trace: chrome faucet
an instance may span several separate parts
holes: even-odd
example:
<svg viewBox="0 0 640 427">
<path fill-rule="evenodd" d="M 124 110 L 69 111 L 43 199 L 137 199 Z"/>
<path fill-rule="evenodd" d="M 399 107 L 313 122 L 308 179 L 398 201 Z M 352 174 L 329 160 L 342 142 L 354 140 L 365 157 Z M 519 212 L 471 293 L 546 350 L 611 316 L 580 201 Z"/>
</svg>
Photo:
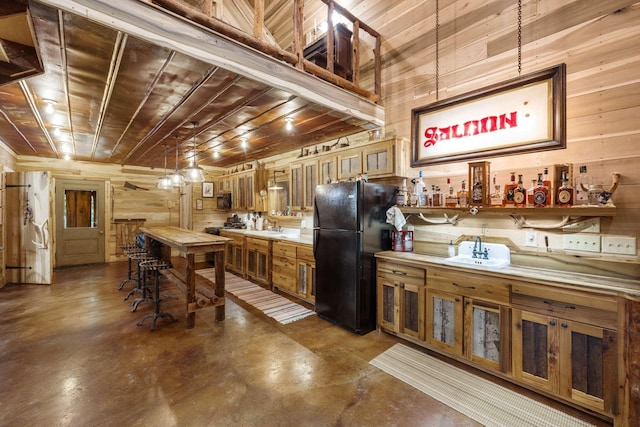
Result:
<svg viewBox="0 0 640 427">
<path fill-rule="evenodd" d="M 474 247 L 472 253 L 472 258 L 477 259 L 485 259 L 485 260 L 489 259 L 488 256 L 488 249 L 484 247 L 484 252 L 482 246 L 482 241 L 480 236 L 477 236 L 475 242 Z"/>
</svg>

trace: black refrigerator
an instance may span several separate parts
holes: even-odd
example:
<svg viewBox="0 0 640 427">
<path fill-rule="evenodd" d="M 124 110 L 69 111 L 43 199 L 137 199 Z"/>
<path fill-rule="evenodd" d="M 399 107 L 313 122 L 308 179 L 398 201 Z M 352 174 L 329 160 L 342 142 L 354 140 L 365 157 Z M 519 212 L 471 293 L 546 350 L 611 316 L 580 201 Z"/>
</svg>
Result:
<svg viewBox="0 0 640 427">
<path fill-rule="evenodd" d="M 314 207 L 314 230 L 313 247 L 315 259 L 315 283 L 316 287 L 315 306 L 317 314 L 321 317 L 356 333 L 364 334 L 376 328 L 376 273 L 374 253 L 391 248 L 391 238 L 392 226 L 386 223 L 386 211 L 396 203 L 397 187 L 356 181 L 317 186 Z"/>
</svg>

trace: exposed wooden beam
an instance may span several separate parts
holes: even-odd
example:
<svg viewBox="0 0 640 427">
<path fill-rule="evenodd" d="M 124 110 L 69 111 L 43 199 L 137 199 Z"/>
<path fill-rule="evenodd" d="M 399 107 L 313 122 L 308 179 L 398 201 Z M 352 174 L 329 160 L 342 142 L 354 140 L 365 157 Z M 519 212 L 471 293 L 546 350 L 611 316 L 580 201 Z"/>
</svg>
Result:
<svg viewBox="0 0 640 427">
<path fill-rule="evenodd" d="M 110 0 L 38 0 L 46 5 L 84 16 L 99 23 L 131 35 L 180 52 L 211 64 L 216 65 L 249 78 L 280 89 L 332 109 L 381 126 L 384 125 L 384 108 L 345 90 L 332 84 L 310 76 L 248 46 L 243 41 L 252 40 L 250 46 L 256 46 L 255 38 L 245 33 L 241 40 L 232 39 L 182 19 L 173 19 L 171 25 L 167 25 L 167 13 L 149 4 L 139 1 L 123 3 Z M 192 15 L 209 23 L 210 18 L 195 10 Z M 298 58 L 290 52 L 287 56 L 294 65 Z M 269 47 L 273 51 L 283 56 L 282 49 Z M 313 68 L 313 65 L 305 61 L 305 69 Z"/>
</svg>

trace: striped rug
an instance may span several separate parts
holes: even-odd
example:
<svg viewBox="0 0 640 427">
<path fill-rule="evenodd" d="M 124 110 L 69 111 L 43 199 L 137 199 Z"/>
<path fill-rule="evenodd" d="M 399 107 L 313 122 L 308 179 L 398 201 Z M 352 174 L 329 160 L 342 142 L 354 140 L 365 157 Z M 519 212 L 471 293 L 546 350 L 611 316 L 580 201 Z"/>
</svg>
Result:
<svg viewBox="0 0 640 427">
<path fill-rule="evenodd" d="M 401 344 L 397 344 L 370 361 L 372 365 L 416 388 L 444 404 L 486 426 L 551 427 L 584 427 L 592 425 L 546 405 L 455 367 L 421 352 Z"/>
<path fill-rule="evenodd" d="M 225 276 L 225 290 L 240 299 L 260 310 L 268 316 L 283 324 L 287 324 L 304 318 L 316 313 L 284 297 L 261 287 L 255 284 L 227 272 Z M 196 273 L 214 282 L 215 274 L 215 267 L 206 269 L 196 270 Z"/>
</svg>

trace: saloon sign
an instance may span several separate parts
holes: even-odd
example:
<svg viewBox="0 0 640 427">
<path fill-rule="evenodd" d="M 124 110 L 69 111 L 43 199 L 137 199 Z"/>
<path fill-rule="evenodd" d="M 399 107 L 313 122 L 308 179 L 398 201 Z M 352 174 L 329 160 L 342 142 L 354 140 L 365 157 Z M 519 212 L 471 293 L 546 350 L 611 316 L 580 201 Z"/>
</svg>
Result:
<svg viewBox="0 0 640 427">
<path fill-rule="evenodd" d="M 545 149 L 564 148 L 565 144 L 564 129 L 564 65 L 552 69 L 531 75 L 479 91 L 417 109 L 412 110 L 413 144 L 413 157 L 412 166 L 462 160 L 480 157 L 494 156 Z"/>
</svg>

